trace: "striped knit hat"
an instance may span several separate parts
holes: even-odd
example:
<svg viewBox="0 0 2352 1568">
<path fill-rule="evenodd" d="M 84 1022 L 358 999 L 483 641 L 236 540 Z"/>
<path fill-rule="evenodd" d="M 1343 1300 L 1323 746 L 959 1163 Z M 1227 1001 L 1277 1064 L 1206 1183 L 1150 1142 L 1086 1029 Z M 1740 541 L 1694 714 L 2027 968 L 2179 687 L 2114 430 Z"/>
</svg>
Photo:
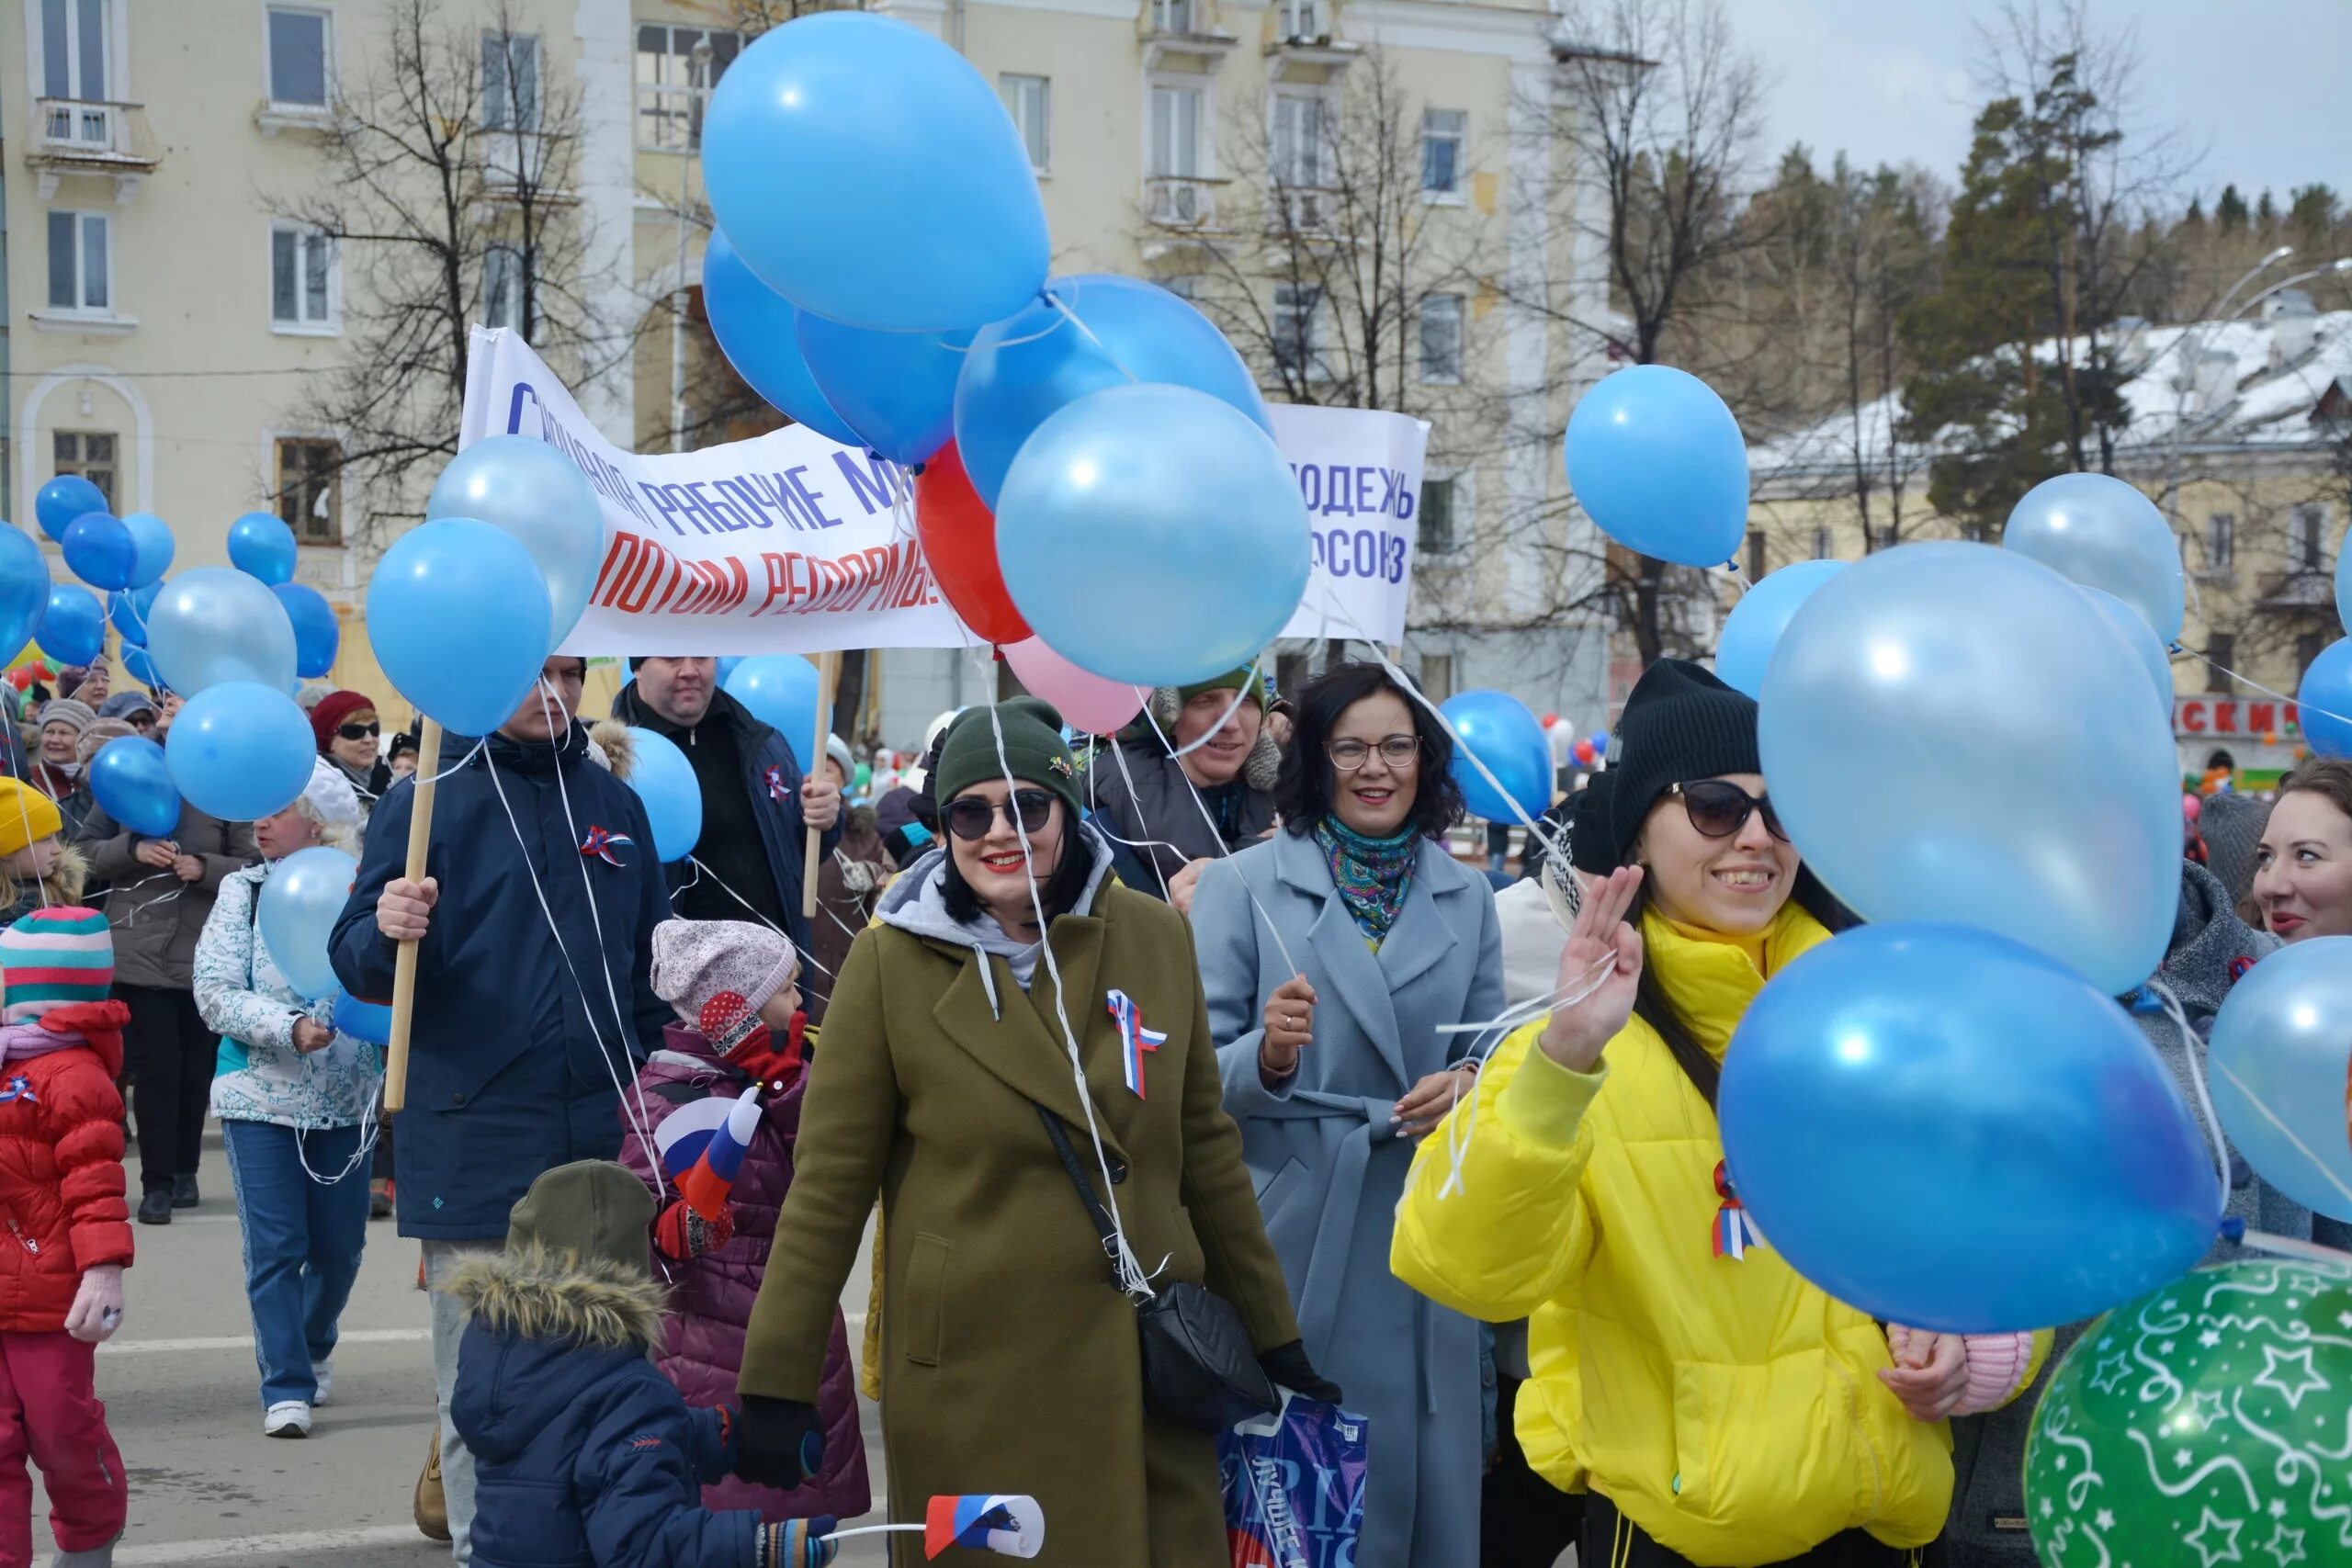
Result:
<svg viewBox="0 0 2352 1568">
<path fill-rule="evenodd" d="M 114 950 L 107 916 L 84 907 L 42 908 L 28 915 L 0 933 L 0 984 L 5 984 L 5 1010 L 0 1011 L 0 1023 L 29 1023 L 58 1006 L 107 1001 L 114 976 Z"/>
</svg>

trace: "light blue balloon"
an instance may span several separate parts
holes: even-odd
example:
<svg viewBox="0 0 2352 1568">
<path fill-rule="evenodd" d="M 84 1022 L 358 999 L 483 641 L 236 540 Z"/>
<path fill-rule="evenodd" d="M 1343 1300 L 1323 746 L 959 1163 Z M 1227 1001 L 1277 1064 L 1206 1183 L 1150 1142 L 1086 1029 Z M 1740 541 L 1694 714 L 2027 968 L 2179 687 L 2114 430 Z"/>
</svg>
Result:
<svg viewBox="0 0 2352 1568">
<path fill-rule="evenodd" d="M 2125 1010 L 2079 976 L 2025 946 L 1975 928 L 1921 922 L 1857 928 L 1796 959 L 1751 1002 L 1725 1053 L 1718 1106 L 1730 1181 L 1768 1246 L 1832 1297 L 1885 1321 L 1945 1332 L 2005 1332 L 2078 1321 L 2168 1281 L 2194 1265 L 2217 1238 L 2222 1195 L 2210 1154 L 2179 1089 Z"/>
<path fill-rule="evenodd" d="M 2312 750 L 2323 757 L 2352 757 L 2352 639 L 2341 639 L 2324 649 L 2305 671 L 2298 690 L 2298 725 Z"/>
<path fill-rule="evenodd" d="M 1538 718 L 1523 703 L 1503 692 L 1483 689 L 1461 691 L 1442 705 L 1440 709 L 1457 739 L 1451 771 L 1471 814 L 1489 820 L 1511 823 L 1539 816 L 1551 806 L 1555 779 L 1548 743 Z M 1502 786 L 1499 795 L 1466 754 L 1473 750 Z"/>
<path fill-rule="evenodd" d="M 859 444 L 894 462 L 910 466 L 927 459 L 952 437 L 956 383 L 972 334 L 879 332 L 843 325 L 803 311 L 798 315 L 798 346 L 805 362 L 827 402 L 857 436 Z"/>
<path fill-rule="evenodd" d="M 40 648 L 61 665 L 89 665 L 100 656 L 104 649 L 105 612 L 97 598 L 87 590 L 72 584 L 57 584 L 50 589 L 46 609 L 40 624 Z"/>
<path fill-rule="evenodd" d="M 1010 314 L 1035 296 L 1048 274 L 1049 243 L 1041 196 L 1021 138 L 991 83 L 939 38 L 902 21 L 862 12 L 822 12 L 765 32 L 729 67 L 711 97 L 703 130 L 702 167 L 715 218 L 759 277 L 806 312 L 866 329 L 910 332 L 969 330 Z"/>
<path fill-rule="evenodd" d="M 2161 512 L 2135 487 L 2103 473 L 2071 473 L 2046 479 L 2018 500 L 2005 525 L 2000 547 L 2036 559 L 2079 584 L 2107 591 L 2139 611 L 2166 647 L 2179 640 L 2185 618 L 2186 583 L 2178 546 Z"/>
<path fill-rule="evenodd" d="M 0 665 L 12 661 L 36 636 L 45 616 L 51 587 L 46 558 L 38 543 L 23 529 L 0 523 Z"/>
<path fill-rule="evenodd" d="M 537 680 L 550 646 L 548 596 L 545 581 L 525 546 L 488 522 L 443 517 L 404 534 L 383 556 L 373 573 L 367 600 L 368 626 L 379 665 L 403 698 L 454 734 L 488 735 L 514 716 Z"/>
<path fill-rule="evenodd" d="M 337 996 L 334 1008 L 334 1023 L 338 1032 L 370 1044 L 383 1046 L 390 1043 L 392 1010 L 387 1005 L 364 1001 L 345 993 Z"/>
<path fill-rule="evenodd" d="M 703 267 L 704 299 L 711 331 L 735 372 L 763 399 L 795 421 L 837 441 L 860 447 L 865 444 L 826 400 L 801 354 L 796 309 L 757 277 L 720 231 L 712 230 L 707 243 Z"/>
<path fill-rule="evenodd" d="M 719 657 L 715 660 L 715 677 L 718 683 L 723 690 L 730 675 L 745 660 L 741 657 Z"/>
<path fill-rule="evenodd" d="M 1248 663 L 1283 631 L 1306 592 L 1312 561 L 1310 526 L 1295 477 L 1272 440 L 1249 417 L 1214 397 L 1187 387 L 1125 385 L 1089 394 L 1051 415 L 1024 446 L 1004 484 L 996 520 L 999 557 L 1013 604 L 1046 645 L 1103 679 L 1145 686 L 1182 685 Z"/>
<path fill-rule="evenodd" d="M 60 541 L 72 522 L 86 513 L 109 511 L 107 498 L 94 483 L 75 474 L 57 477 L 41 486 L 36 496 L 36 516 L 41 529 L 51 539 Z"/>
<path fill-rule="evenodd" d="M 154 693 L 162 693 L 169 689 L 154 665 L 152 657 L 144 647 L 126 646 L 121 652 L 125 669 L 132 679 Z"/>
<path fill-rule="evenodd" d="M 955 440 L 975 491 L 993 511 L 1005 477 L 1022 446 L 1047 416 L 1089 393 L 1136 380 L 1188 386 L 1232 404 L 1272 436 L 1273 430 L 1253 376 L 1221 332 L 1193 307 L 1167 289 L 1141 280 L 1106 273 L 1053 278 L 1043 299 L 980 331 L 966 357 L 955 397 Z"/>
<path fill-rule="evenodd" d="M 142 736 L 119 736 L 103 744 L 88 763 L 87 779 L 93 797 L 115 822 L 134 833 L 148 837 L 165 837 L 175 833 L 181 816 L 182 802 L 171 778 L 164 747 Z"/>
<path fill-rule="evenodd" d="M 695 850 L 704 825 L 701 790 L 691 762 L 672 740 L 650 729 L 629 726 L 635 752 L 628 782 L 644 804 L 652 829 L 655 853 L 664 864 L 686 859 Z"/>
<path fill-rule="evenodd" d="M 2352 1220 L 2352 1142 L 2346 1138 L 2345 1094 L 2352 1059 L 2352 936 L 2324 936 L 2298 941 L 2266 956 L 2233 986 L 2214 1020 L 2207 1057 L 2215 1111 L 2231 1142 L 2256 1173 L 2297 1202 L 2339 1220 Z"/>
<path fill-rule="evenodd" d="M 549 606 L 548 644 L 539 654 L 542 659 L 571 633 L 587 606 L 602 560 L 605 537 L 604 508 L 594 486 L 580 468 L 553 446 L 526 435 L 496 435 L 470 444 L 445 468 L 426 503 L 427 519 L 465 518 L 481 521 L 510 536 L 526 549 L 545 583 Z"/>
<path fill-rule="evenodd" d="M 296 649 L 296 676 L 302 681 L 329 675 L 339 651 L 339 625 L 333 606 L 321 592 L 302 583 L 282 583 L 271 589 L 288 615 L 294 634 Z"/>
<path fill-rule="evenodd" d="M 2352 632 L 2352 535 L 2347 535 L 2337 546 L 2338 562 L 2336 573 L 2336 591 L 2339 616 L 2348 632 Z"/>
<path fill-rule="evenodd" d="M 2175 697 L 2171 663 L 2165 649 L 2143 616 L 2125 602 L 2100 589 L 2085 587 L 2082 591 L 2146 670 L 2168 725 Z"/>
<path fill-rule="evenodd" d="M 224 682 L 249 682 L 285 691 L 297 678 L 297 650 L 292 625 L 277 597 L 261 579 L 248 572 L 222 568 L 198 568 L 180 573 L 165 582 L 147 614 L 147 649 L 165 681 L 175 690 L 189 696 Z"/>
<path fill-rule="evenodd" d="M 168 524 L 153 513 L 141 512 L 127 513 L 121 520 L 131 535 L 135 545 L 135 563 L 128 586 L 142 590 L 161 581 L 175 555 L 175 538 Z"/>
<path fill-rule="evenodd" d="M 310 1001 L 334 995 L 340 987 L 329 957 L 329 938 L 348 900 L 358 867 L 355 857 L 343 851 L 322 845 L 297 851 L 269 866 L 259 893 L 255 921 L 268 955 L 293 992 Z"/>
<path fill-rule="evenodd" d="M 1850 907 L 1871 920 L 1949 919 L 1994 931 L 2062 959 L 2111 996 L 2137 989 L 2165 956 L 2177 902 L 2181 834 L 2178 771 L 2168 716 L 2148 699 L 2146 671 L 2074 584 L 2020 554 L 1970 543 L 1932 541 L 1875 553 L 1820 586 L 1786 627 L 1767 670 L 1759 717 L 1760 757 L 1776 810 L 1811 868 Z"/>
<path fill-rule="evenodd" d="M 1720 679 L 1738 691 L 1760 699 L 1765 671 L 1773 650 L 1791 619 L 1815 592 L 1847 563 L 1817 558 L 1794 563 L 1769 574 L 1749 587 L 1725 619 L 1718 641 L 1713 669 Z M 1595 753 L 1602 752 L 1602 744 L 1596 739 Z"/>
<path fill-rule="evenodd" d="M 161 592 L 161 584 L 152 584 L 145 587 L 129 589 L 110 593 L 107 601 L 107 617 L 126 645 L 144 648 L 148 635 L 148 617 Z"/>
<path fill-rule="evenodd" d="M 289 581 L 294 576 L 298 552 L 294 536 L 287 524 L 274 513 L 254 511 L 240 516 L 231 525 L 228 535 L 228 551 L 232 566 L 268 585 Z"/>
<path fill-rule="evenodd" d="M 124 522 L 104 512 L 92 512 L 71 523 L 61 543 L 63 560 L 74 575 L 88 585 L 102 592 L 114 592 L 129 586 L 135 570 L 136 542 Z"/>
<path fill-rule="evenodd" d="M 227 821 L 254 821 L 281 810 L 300 795 L 311 780 L 318 753 L 308 716 L 286 692 L 251 682 L 230 682 L 210 687 L 190 697 L 171 726 L 164 746 L 169 773 L 181 795 L 198 809 Z"/>
<path fill-rule="evenodd" d="M 797 655 L 764 655 L 741 659 L 722 682 L 724 690 L 748 708 L 754 717 L 775 728 L 792 747 L 796 759 L 802 757 L 815 739 L 819 697 L 818 671 L 808 660 Z"/>
<path fill-rule="evenodd" d="M 1706 568 L 1732 561 L 1747 528 L 1749 481 L 1747 450 L 1737 423 L 1721 398 L 1701 379 L 1666 366 L 1632 366 L 1604 377 L 1577 403 L 1563 442 L 1566 471 L 1577 502 L 1606 535 L 1629 548 L 1664 560 Z"/>
</svg>

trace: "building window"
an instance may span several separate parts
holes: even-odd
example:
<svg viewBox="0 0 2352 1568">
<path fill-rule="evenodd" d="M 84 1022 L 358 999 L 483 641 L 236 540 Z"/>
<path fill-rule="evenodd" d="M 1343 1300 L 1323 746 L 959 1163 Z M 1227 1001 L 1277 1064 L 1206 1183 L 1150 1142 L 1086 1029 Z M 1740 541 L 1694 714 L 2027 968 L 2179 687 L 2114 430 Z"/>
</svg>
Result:
<svg viewBox="0 0 2352 1568">
<path fill-rule="evenodd" d="M 2329 508 L 2324 502 L 2299 503 L 2290 509 L 2289 522 L 2289 567 L 2291 571 L 2324 571 L 2328 566 L 2325 536 Z"/>
<path fill-rule="evenodd" d="M 1461 295 L 1445 294 L 1424 297 L 1419 309 L 1419 379 L 1425 383 L 1455 384 L 1462 379 L 1464 302 Z"/>
<path fill-rule="evenodd" d="M 328 235 L 318 230 L 281 223 L 271 229 L 271 317 L 274 327 L 304 331 L 331 331 L 334 327 L 334 247 Z"/>
<path fill-rule="evenodd" d="M 1304 652 L 1285 651 L 1275 654 L 1275 694 L 1278 698 L 1294 698 L 1312 677 L 1307 656 Z"/>
<path fill-rule="evenodd" d="M 1195 31 L 1193 0 L 1152 0 L 1152 27 L 1158 33 L 1190 34 Z"/>
<path fill-rule="evenodd" d="M 55 477 L 80 476 L 96 487 L 106 498 L 109 510 L 117 510 L 117 436 L 111 433 L 55 431 L 52 437 L 53 467 Z"/>
<path fill-rule="evenodd" d="M 2206 573 L 2223 574 L 2233 571 L 2235 523 L 2234 514 L 2229 513 L 2215 513 L 2209 515 L 2202 545 L 2203 566 Z"/>
<path fill-rule="evenodd" d="M 483 125 L 489 129 L 536 132 L 541 125 L 539 39 L 534 35 L 484 31 L 481 36 Z"/>
<path fill-rule="evenodd" d="M 1042 175 L 1050 172 L 1051 152 L 1049 79 L 1045 76 L 1006 73 L 999 76 L 999 93 L 1017 128 L 1034 172 Z"/>
<path fill-rule="evenodd" d="M 1200 135 L 1202 92 L 1196 88 L 1156 85 L 1151 89 L 1150 174 L 1158 177 L 1194 178 L 1201 175 Z"/>
<path fill-rule="evenodd" d="M 1750 529 L 1746 536 L 1745 576 L 1751 587 L 1767 574 L 1769 568 L 1765 532 L 1759 529 Z"/>
<path fill-rule="evenodd" d="M 539 313 L 534 309 L 527 331 L 524 316 L 527 259 L 524 248 L 507 243 L 489 245 L 484 254 L 483 271 L 482 312 L 486 325 L 515 332 L 528 340 L 536 328 Z"/>
<path fill-rule="evenodd" d="M 1432 701 L 1442 703 L 1454 694 L 1453 655 L 1449 654 L 1423 654 L 1419 661 L 1419 683 L 1423 695 Z"/>
<path fill-rule="evenodd" d="M 1816 526 L 1813 532 L 1813 559 L 1827 559 L 1832 558 L 1833 546 L 1831 530 L 1826 526 Z"/>
<path fill-rule="evenodd" d="M 285 437 L 276 441 L 277 513 L 290 527 L 300 544 L 338 545 L 342 543 L 339 472 L 342 461 L 341 444 L 331 438 Z"/>
<path fill-rule="evenodd" d="M 698 149 L 702 118 L 708 93 L 741 51 L 742 36 L 735 31 L 644 23 L 639 27 L 636 67 L 638 145 L 648 150 L 682 152 Z"/>
<path fill-rule="evenodd" d="M 1456 497 L 1456 481 L 1453 478 L 1425 479 L 1420 491 L 1417 547 L 1422 555 L 1442 555 L 1456 548 L 1454 509 Z"/>
<path fill-rule="evenodd" d="M 1327 28 L 1323 25 L 1320 0 L 1279 0 L 1279 19 L 1283 37 L 1287 40 L 1315 40 L 1325 37 Z"/>
<path fill-rule="evenodd" d="M 1316 190 L 1324 187 L 1325 145 L 1329 134 L 1328 104 L 1318 94 L 1278 93 L 1273 101 L 1273 177 L 1278 186 L 1296 190 Z"/>
<path fill-rule="evenodd" d="M 329 13 L 315 9 L 271 6 L 266 12 L 268 82 L 268 99 L 273 106 L 322 110 L 328 104 Z"/>
<path fill-rule="evenodd" d="M 1459 199 L 1462 190 L 1466 120 L 1465 111 L 1431 109 L 1424 111 L 1421 134 L 1421 186 L 1425 197 L 1433 199 Z"/>
<path fill-rule="evenodd" d="M 88 314 L 106 314 L 112 310 L 110 219 L 107 214 L 51 211 L 47 216 L 49 288 L 48 300 L 51 310 Z"/>
<path fill-rule="evenodd" d="M 108 0 L 40 0 L 43 60 L 43 95 L 48 97 L 90 102 L 107 101 Z"/>
<path fill-rule="evenodd" d="M 2225 694 L 2233 691 L 2233 683 L 2228 671 L 2233 669 L 2236 660 L 2234 633 L 2213 632 L 2209 634 L 2204 656 L 2208 662 L 2205 689 L 2208 693 Z"/>
<path fill-rule="evenodd" d="M 2298 682 L 2317 659 L 2336 638 L 2329 631 L 2306 632 L 2298 637 L 2296 660 Z"/>
<path fill-rule="evenodd" d="M 1312 285 L 1276 285 L 1273 300 L 1272 345 L 1276 365 L 1283 370 L 1315 377 L 1325 373 L 1322 358 L 1321 288 Z"/>
</svg>

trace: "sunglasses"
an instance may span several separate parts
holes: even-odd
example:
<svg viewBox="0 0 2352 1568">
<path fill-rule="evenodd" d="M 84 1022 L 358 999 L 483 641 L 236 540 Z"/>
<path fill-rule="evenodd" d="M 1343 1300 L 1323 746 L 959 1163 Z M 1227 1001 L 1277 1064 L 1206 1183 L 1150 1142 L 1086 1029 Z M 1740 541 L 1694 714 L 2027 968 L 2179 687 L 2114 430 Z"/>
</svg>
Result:
<svg viewBox="0 0 2352 1568">
<path fill-rule="evenodd" d="M 945 824 L 955 836 L 967 841 L 976 841 L 986 837 L 1000 812 L 1009 823 L 1017 821 L 1020 830 L 1034 834 L 1042 830 L 1049 819 L 1054 795 L 1044 790 L 1017 789 L 1005 803 L 993 804 L 979 796 L 961 796 L 950 802 L 944 812 Z"/>
<path fill-rule="evenodd" d="M 379 738 L 381 731 L 380 722 L 345 723 L 339 726 L 337 732 L 341 739 L 347 740 L 356 740 Z"/>
<path fill-rule="evenodd" d="M 1668 792 L 1681 797 L 1690 826 L 1703 836 L 1715 839 L 1731 838 L 1742 829 L 1753 813 L 1761 812 L 1764 825 L 1772 837 L 1785 842 L 1789 838 L 1767 796 L 1752 796 L 1737 785 L 1719 779 L 1672 784 Z"/>
</svg>

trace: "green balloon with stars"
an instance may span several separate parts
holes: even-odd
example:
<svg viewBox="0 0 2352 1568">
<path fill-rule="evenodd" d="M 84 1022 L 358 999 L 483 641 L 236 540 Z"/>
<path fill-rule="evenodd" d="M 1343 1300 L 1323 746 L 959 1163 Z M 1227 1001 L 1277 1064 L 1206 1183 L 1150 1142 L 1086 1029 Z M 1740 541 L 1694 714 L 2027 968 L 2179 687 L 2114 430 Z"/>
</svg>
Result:
<svg viewBox="0 0 2352 1568">
<path fill-rule="evenodd" d="M 2352 1562 L 2352 1268 L 2267 1258 L 2196 1271 L 2099 1319 L 2056 1369 L 2035 1416 L 2026 1457 L 2027 1509 L 2033 1540 L 2044 1568 L 2219 1568 L 2234 1562 L 2273 1568 Z"/>
</svg>

